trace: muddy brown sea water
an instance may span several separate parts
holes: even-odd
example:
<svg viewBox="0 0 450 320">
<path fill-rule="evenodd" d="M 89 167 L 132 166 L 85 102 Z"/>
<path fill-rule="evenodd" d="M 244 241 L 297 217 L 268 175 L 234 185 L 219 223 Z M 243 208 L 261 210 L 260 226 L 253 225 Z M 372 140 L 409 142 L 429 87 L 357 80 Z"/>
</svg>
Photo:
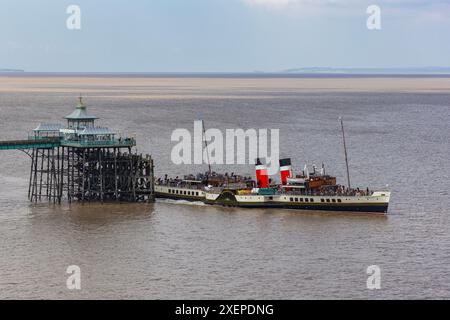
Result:
<svg viewBox="0 0 450 320">
<path fill-rule="evenodd" d="M 193 129 L 193 121 L 201 116 L 209 128 L 280 128 L 280 154 L 292 157 L 294 168 L 300 170 L 305 163 L 326 164 L 328 172 L 336 174 L 341 183 L 345 183 L 345 169 L 338 117 L 345 117 L 352 185 L 380 187 L 389 184 L 392 194 L 388 217 L 265 209 L 236 209 L 158 200 L 155 204 L 31 204 L 26 200 L 30 159 L 20 151 L 0 151 L 0 298 L 79 299 L 111 299 L 244 298 L 323 299 L 450 298 L 450 198 L 450 78 L 392 78 L 200 77 L 93 77 L 45 77 L 35 76 L 0 76 L 0 131 L 2 140 L 22 138 L 40 122 L 62 122 L 62 117 L 71 112 L 80 93 L 84 95 L 89 112 L 101 118 L 98 123 L 137 137 L 138 152 L 151 153 L 155 160 L 157 175 L 169 173 L 175 175 L 206 170 L 205 166 L 175 166 L 170 159 L 172 131 L 177 128 Z M 66 287 L 66 267 L 77 264 L 81 269 L 81 290 L 70 291 Z M 377 264 L 381 269 L 381 290 L 367 290 L 366 267 Z M 252 166 L 217 166 L 216 170 L 253 174 Z"/>
</svg>

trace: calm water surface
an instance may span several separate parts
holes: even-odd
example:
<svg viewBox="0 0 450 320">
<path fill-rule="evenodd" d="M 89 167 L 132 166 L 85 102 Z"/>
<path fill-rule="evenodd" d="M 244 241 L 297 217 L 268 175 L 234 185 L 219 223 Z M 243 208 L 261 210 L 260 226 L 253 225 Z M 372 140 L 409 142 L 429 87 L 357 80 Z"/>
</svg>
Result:
<svg viewBox="0 0 450 320">
<path fill-rule="evenodd" d="M 351 174 L 354 185 L 378 187 L 389 185 L 393 193 L 388 217 L 347 214 L 343 215 L 283 210 L 245 210 L 161 201 L 151 205 L 131 204 L 52 205 L 45 203 L 31 205 L 27 200 L 29 158 L 19 151 L 0 151 L 0 298 L 135 298 L 139 299 L 204 298 L 281 298 L 285 299 L 342 298 L 450 298 L 450 228 L 449 217 L 450 161 L 450 93 L 429 93 L 399 92 L 316 92 L 250 87 L 226 88 L 220 92 L 203 89 L 198 83 L 164 88 L 162 96 L 143 98 L 137 94 L 154 94 L 156 89 L 150 86 L 129 85 L 109 87 L 106 83 L 63 85 L 50 92 L 35 90 L 43 87 L 38 78 L 32 92 L 3 91 L 0 97 L 0 124 L 2 139 L 15 139 L 23 137 L 40 122 L 57 122 L 73 108 L 79 91 L 86 92 L 89 112 L 100 117 L 99 123 L 137 136 L 139 152 L 151 153 L 155 159 L 157 174 L 170 173 L 174 175 L 205 170 L 202 166 L 177 167 L 170 162 L 171 132 L 178 127 L 192 130 L 194 120 L 202 116 L 209 128 L 280 128 L 281 156 L 291 156 L 298 171 L 306 163 L 326 164 L 328 172 L 336 174 L 342 184 L 345 180 L 345 169 L 337 117 L 342 114 L 346 118 Z M 73 264 L 80 265 L 82 273 L 82 291 L 66 290 L 66 267 Z M 366 288 L 366 267 L 379 264 L 382 271 L 382 290 L 371 291 Z M 222 169 L 252 175 L 252 166 L 228 166 Z"/>
</svg>

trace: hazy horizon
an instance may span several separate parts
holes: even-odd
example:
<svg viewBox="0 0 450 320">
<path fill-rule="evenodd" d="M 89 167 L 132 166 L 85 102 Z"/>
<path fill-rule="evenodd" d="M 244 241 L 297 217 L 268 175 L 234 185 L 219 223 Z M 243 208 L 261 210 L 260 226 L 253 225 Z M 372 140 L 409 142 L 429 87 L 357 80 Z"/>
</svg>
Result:
<svg viewBox="0 0 450 320">
<path fill-rule="evenodd" d="M 19 75 L 100 75 L 150 75 L 234 75 L 244 75 L 303 76 L 395 76 L 445 76 L 450 75 L 450 67 L 428 67 L 396 68 L 339 68 L 317 67 L 305 67 L 301 68 L 292 68 L 284 70 L 274 71 L 254 70 L 256 71 L 190 71 L 125 71 L 127 70 L 119 71 L 31 71 L 20 69 L 4 68 L 0 68 L 0 75 L 16 74 Z"/>
</svg>

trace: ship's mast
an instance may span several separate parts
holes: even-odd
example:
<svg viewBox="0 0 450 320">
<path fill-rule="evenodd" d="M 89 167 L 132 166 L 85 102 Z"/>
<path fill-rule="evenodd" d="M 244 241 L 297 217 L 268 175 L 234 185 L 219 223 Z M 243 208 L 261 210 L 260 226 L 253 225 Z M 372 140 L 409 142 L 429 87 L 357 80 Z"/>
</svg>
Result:
<svg viewBox="0 0 450 320">
<path fill-rule="evenodd" d="M 202 121 L 201 119 L 202 124 L 203 138 L 205 146 L 207 159 L 208 164 L 208 168 L 209 176 L 211 176 L 211 166 L 210 162 L 209 157 L 208 145 L 206 139 L 206 132 L 203 119 Z"/>
<path fill-rule="evenodd" d="M 343 142 L 345 157 L 346 166 L 347 174 L 348 187 L 350 190 L 351 186 L 350 179 L 349 168 L 347 152 L 345 136 L 343 121 L 342 117 L 339 117 L 339 118 L 341 125 Z"/>
</svg>

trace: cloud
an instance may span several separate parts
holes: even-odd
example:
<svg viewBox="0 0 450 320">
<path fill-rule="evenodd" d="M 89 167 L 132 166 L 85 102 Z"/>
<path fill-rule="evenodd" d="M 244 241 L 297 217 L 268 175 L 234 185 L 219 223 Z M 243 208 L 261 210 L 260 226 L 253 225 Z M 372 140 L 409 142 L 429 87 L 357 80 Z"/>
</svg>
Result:
<svg viewBox="0 0 450 320">
<path fill-rule="evenodd" d="M 450 0 L 379 0 L 373 1 L 365 0 L 367 1 L 355 0 L 241 0 L 249 5 L 254 6 L 279 7 L 285 7 L 289 5 L 296 4 L 308 5 L 313 6 L 345 6 L 359 4 L 367 2 L 367 5 L 371 4 L 375 4 L 388 7 L 394 7 L 417 8 L 426 7 L 445 4 L 449 5 Z"/>
<path fill-rule="evenodd" d="M 355 2 L 355 0 L 241 0 L 249 5 L 254 6 L 278 7 L 285 7 L 289 5 L 296 4 L 320 5 L 343 5 L 347 4 L 351 2 Z"/>
<path fill-rule="evenodd" d="M 274 6 L 282 6 L 295 2 L 299 2 L 299 0 L 243 0 L 250 5 L 255 5 Z"/>
<path fill-rule="evenodd" d="M 448 23 L 450 20 L 450 0 L 238 0 L 250 7 L 257 8 L 263 8 L 269 10 L 285 12 L 297 15 L 301 14 L 308 15 L 314 15 L 319 14 L 323 16 L 327 14 L 335 16 L 337 15 L 348 16 L 366 14 L 364 7 L 374 4 L 381 6 L 383 16 L 395 19 L 415 19 L 419 22 L 427 21 L 427 23 Z"/>
</svg>

